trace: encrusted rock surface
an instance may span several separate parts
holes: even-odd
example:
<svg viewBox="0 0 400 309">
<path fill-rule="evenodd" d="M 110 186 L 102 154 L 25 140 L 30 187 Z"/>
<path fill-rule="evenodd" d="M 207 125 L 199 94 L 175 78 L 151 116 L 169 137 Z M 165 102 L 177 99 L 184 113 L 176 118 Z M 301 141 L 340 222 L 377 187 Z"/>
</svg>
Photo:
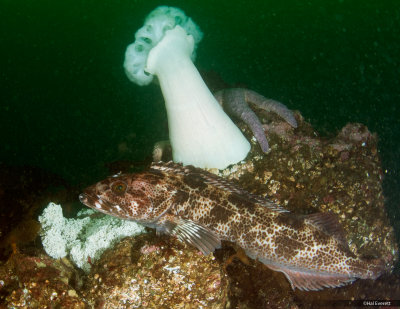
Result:
<svg viewBox="0 0 400 309">
<path fill-rule="evenodd" d="M 245 163 L 235 165 L 223 171 L 216 172 L 224 177 L 237 182 L 240 186 L 255 194 L 262 195 L 295 213 L 304 214 L 319 212 L 331 212 L 337 215 L 346 233 L 350 248 L 355 253 L 359 255 L 381 257 L 393 264 L 398 258 L 398 250 L 393 229 L 390 224 L 385 210 L 382 186 L 383 174 L 377 148 L 377 136 L 369 132 L 368 128 L 361 124 L 347 124 L 335 138 L 320 138 L 312 128 L 301 116 L 296 114 L 299 126 L 295 130 L 286 123 L 278 120 L 271 122 L 264 127 L 272 150 L 263 156 L 257 143 L 253 140 L 252 152 Z"/>
<path fill-rule="evenodd" d="M 18 253 L 12 255 L 4 265 L 0 265 L 0 309 L 2 304 L 8 308 L 148 308 L 226 308 L 228 301 L 228 279 L 223 267 L 213 255 L 204 256 L 197 249 L 184 245 L 176 240 L 156 237 L 153 232 L 136 237 L 125 238 L 115 247 L 107 251 L 94 266 L 88 276 L 76 268 L 65 258 L 57 260 L 42 254 L 37 254 L 33 257 Z"/>
<path fill-rule="evenodd" d="M 65 259 L 55 260 L 43 254 L 37 254 L 37 256 L 29 256 L 18 252 L 11 255 L 9 259 L 4 265 L 0 265 L 0 305 L 2 304 L 7 308 L 85 308 L 85 303 L 79 296 L 78 288 L 83 284 L 79 273 L 69 261 Z"/>
<path fill-rule="evenodd" d="M 113 249 L 108 251 L 94 264 L 89 275 L 85 275 L 65 259 L 55 260 L 48 257 L 40 249 L 25 255 L 16 250 L 19 242 L 15 241 L 14 252 L 6 262 L 0 265 L 0 307 L 53 308 L 237 308 L 310 308 L 322 305 L 333 306 L 335 301 L 366 298 L 385 299 L 400 299 L 400 278 L 398 274 L 385 275 L 375 281 L 369 280 L 358 280 L 353 284 L 337 289 L 328 289 L 318 292 L 292 291 L 284 275 L 270 270 L 260 262 L 252 261 L 247 265 L 237 259 L 227 263 L 234 250 L 229 243 L 224 243 L 223 248 L 208 256 L 201 255 L 195 248 L 189 247 L 169 237 L 159 237 L 153 232 L 134 238 L 126 238 Z M 252 150 L 246 161 L 222 171 L 213 171 L 253 193 L 262 195 L 295 213 L 304 214 L 329 211 L 335 213 L 343 226 L 351 249 L 355 254 L 370 257 L 382 257 L 389 263 L 395 263 L 398 258 L 398 250 L 393 231 L 386 214 L 382 189 L 383 174 L 377 148 L 377 137 L 361 124 L 347 124 L 336 137 L 321 138 L 297 112 L 298 129 L 294 129 L 280 119 L 262 111 L 256 111 L 265 127 L 271 151 L 264 155 L 256 142 L 252 139 Z M 248 128 L 241 126 L 248 138 L 252 138 Z"/>
<path fill-rule="evenodd" d="M 225 308 L 227 301 L 228 281 L 222 266 L 217 262 L 213 255 L 204 256 L 196 249 L 180 243 L 174 239 L 158 238 L 150 234 L 146 234 L 133 238 L 127 238 L 119 243 L 113 250 L 109 250 L 94 266 L 85 285 L 84 297 L 91 306 L 109 308 Z"/>
</svg>

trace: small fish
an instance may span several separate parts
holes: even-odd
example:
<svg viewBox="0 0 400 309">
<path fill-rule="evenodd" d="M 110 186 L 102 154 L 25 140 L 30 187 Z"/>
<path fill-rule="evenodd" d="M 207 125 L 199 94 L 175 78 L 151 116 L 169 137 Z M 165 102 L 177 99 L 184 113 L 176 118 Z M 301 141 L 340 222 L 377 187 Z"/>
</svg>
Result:
<svg viewBox="0 0 400 309">
<path fill-rule="evenodd" d="M 387 269 L 385 263 L 381 259 L 368 260 L 360 259 L 351 253 L 336 218 L 332 214 L 321 213 L 305 216 L 293 214 L 262 197 L 250 193 L 215 175 L 191 166 L 183 166 L 172 162 L 164 163 L 154 163 L 148 171 L 132 174 L 119 174 L 108 178 L 86 189 L 79 197 L 83 204 L 104 213 L 123 219 L 132 220 L 163 233 L 175 236 L 180 240 L 195 246 L 205 254 L 209 254 L 221 246 L 221 240 L 231 241 L 243 248 L 248 256 L 260 261 L 273 270 L 284 273 L 293 289 L 308 290 L 319 290 L 325 287 L 338 287 L 351 282 L 358 278 L 367 279 L 375 279 Z"/>
</svg>

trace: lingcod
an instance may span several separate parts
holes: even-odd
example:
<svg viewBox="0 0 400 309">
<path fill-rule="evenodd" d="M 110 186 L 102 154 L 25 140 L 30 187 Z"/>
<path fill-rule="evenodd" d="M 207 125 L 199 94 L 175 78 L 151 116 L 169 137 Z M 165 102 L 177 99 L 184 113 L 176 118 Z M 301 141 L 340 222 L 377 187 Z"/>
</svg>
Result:
<svg viewBox="0 0 400 309">
<path fill-rule="evenodd" d="M 273 270 L 282 272 L 288 279 L 293 289 L 308 290 L 319 290 L 325 287 L 338 287 L 360 278 L 365 279 L 375 279 L 385 271 L 386 265 L 382 259 L 366 259 L 356 256 L 349 250 L 343 231 L 334 215 L 327 213 L 319 213 L 308 215 L 295 214 L 261 196 L 250 193 L 230 182 L 213 174 L 191 166 L 184 166 L 172 162 L 164 163 L 153 163 L 150 169 L 139 173 L 114 175 L 87 188 L 79 197 L 80 201 L 87 206 L 109 215 L 123 219 L 132 220 L 163 233 L 177 237 L 181 241 L 191 244 L 205 254 L 209 254 L 221 246 L 221 240 L 232 242 L 244 249 L 248 256 L 260 261 Z"/>
</svg>

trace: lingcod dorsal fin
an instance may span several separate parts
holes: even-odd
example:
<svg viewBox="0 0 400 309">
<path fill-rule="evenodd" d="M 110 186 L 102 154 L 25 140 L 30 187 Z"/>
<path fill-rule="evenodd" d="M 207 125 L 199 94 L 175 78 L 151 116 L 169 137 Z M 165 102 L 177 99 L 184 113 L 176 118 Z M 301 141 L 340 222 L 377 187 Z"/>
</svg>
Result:
<svg viewBox="0 0 400 309">
<path fill-rule="evenodd" d="M 216 175 L 206 171 L 199 168 L 194 167 L 190 165 L 184 166 L 181 164 L 170 161 L 166 163 L 162 162 L 154 163 L 151 165 L 151 169 L 155 170 L 168 172 L 184 176 L 192 176 L 200 179 L 206 184 L 210 184 L 230 193 L 239 195 L 240 197 L 261 205 L 270 209 L 270 210 L 282 213 L 285 212 L 289 212 L 289 211 L 261 196 L 253 194 L 222 178 Z"/>
<path fill-rule="evenodd" d="M 168 231 L 168 234 L 176 236 L 179 240 L 188 244 L 196 247 L 205 255 L 212 253 L 215 249 L 221 247 L 221 241 L 219 237 L 214 233 L 210 230 L 189 220 L 180 219 L 176 222 L 170 223 L 174 226 Z"/>
</svg>

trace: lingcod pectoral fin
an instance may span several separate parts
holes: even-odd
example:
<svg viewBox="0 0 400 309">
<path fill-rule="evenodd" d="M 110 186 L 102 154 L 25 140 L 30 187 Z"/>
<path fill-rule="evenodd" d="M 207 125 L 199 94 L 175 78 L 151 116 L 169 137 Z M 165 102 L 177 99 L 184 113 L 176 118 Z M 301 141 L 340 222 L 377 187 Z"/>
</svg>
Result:
<svg viewBox="0 0 400 309">
<path fill-rule="evenodd" d="M 212 253 L 215 249 L 221 247 L 221 241 L 219 237 L 214 233 L 208 229 L 193 222 L 189 220 L 182 220 L 182 219 L 177 222 L 175 227 L 171 231 L 171 235 L 175 235 L 180 241 L 185 242 L 196 247 L 205 255 Z"/>
<path fill-rule="evenodd" d="M 350 283 L 357 279 L 348 275 L 342 274 L 322 273 L 305 270 L 297 270 L 284 267 L 283 266 L 267 265 L 270 269 L 276 271 L 280 271 L 286 276 L 290 283 L 293 289 L 298 288 L 299 290 L 312 291 L 320 290 L 324 288 L 333 288 L 342 286 Z"/>
<path fill-rule="evenodd" d="M 337 215 L 327 212 L 329 213 L 316 213 L 305 216 L 305 220 L 312 225 L 327 234 L 335 238 L 342 246 L 348 250 L 348 244 L 346 238 L 345 233 L 342 226 L 339 222 Z"/>
</svg>

